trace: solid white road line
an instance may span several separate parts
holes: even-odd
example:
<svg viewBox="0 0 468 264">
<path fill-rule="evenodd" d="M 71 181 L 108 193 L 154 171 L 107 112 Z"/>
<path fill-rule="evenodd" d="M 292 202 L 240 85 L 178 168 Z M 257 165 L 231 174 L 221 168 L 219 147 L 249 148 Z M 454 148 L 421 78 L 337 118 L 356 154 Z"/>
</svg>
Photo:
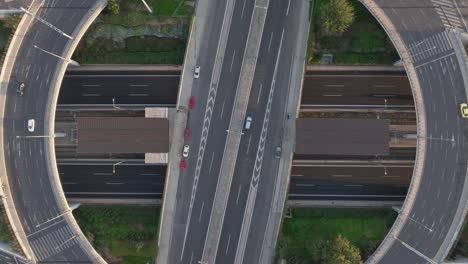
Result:
<svg viewBox="0 0 468 264">
<path fill-rule="evenodd" d="M 112 173 L 93 173 L 93 175 L 100 176 L 105 176 L 112 175 Z"/>
<path fill-rule="evenodd" d="M 242 9 L 241 14 L 241 18 L 243 18 L 245 8 L 246 0 L 244 0 Z"/>
<path fill-rule="evenodd" d="M 199 224 L 201 221 L 202 216 L 204 207 L 204 203 L 203 201 L 201 208 L 198 220 Z"/>
<path fill-rule="evenodd" d="M 352 195 L 332 194 L 291 194 L 291 193 L 287 195 L 291 197 L 301 197 L 299 196 L 308 197 L 377 197 L 396 198 L 403 198 L 407 196 L 405 195 Z"/>
<path fill-rule="evenodd" d="M 242 186 L 243 185 L 240 185 L 238 191 L 238 192 L 236 200 L 236 204 L 238 204 L 241 192 Z"/>
<path fill-rule="evenodd" d="M 209 173 L 211 173 L 213 163 L 214 159 L 214 153 L 213 151 L 212 156 L 209 169 Z"/>
<path fill-rule="evenodd" d="M 228 252 L 231 239 L 231 234 L 229 234 L 228 239 L 228 240 L 225 252 L 227 255 Z"/>
<path fill-rule="evenodd" d="M 381 88 L 387 88 L 396 87 L 396 85 L 372 85 L 372 87 Z"/>
<path fill-rule="evenodd" d="M 258 104 L 261 97 L 262 90 L 263 86 L 263 83 L 260 84 L 259 93 L 257 99 L 257 104 Z"/>
<path fill-rule="evenodd" d="M 298 186 L 311 187 L 313 187 L 315 186 L 315 184 L 298 184 L 300 183 L 294 185 Z"/>
<path fill-rule="evenodd" d="M 221 111 L 220 116 L 221 120 L 223 117 L 225 103 L 225 99 L 223 102 Z"/>
<path fill-rule="evenodd" d="M 232 59 L 230 67 L 230 73 L 232 71 L 234 60 L 235 60 L 236 50 L 233 51 Z"/>
<path fill-rule="evenodd" d="M 248 141 L 248 144 L 246 152 L 247 155 L 249 152 L 250 147 L 251 143 L 252 135 L 251 133 Z"/>
<path fill-rule="evenodd" d="M 321 96 L 326 97 L 340 97 L 343 95 L 341 94 L 324 94 Z"/>
<path fill-rule="evenodd" d="M 268 49 L 268 53 L 270 51 L 272 40 L 273 34 L 273 30 L 270 35 L 270 38 L 268 47 L 267 51 Z"/>
</svg>

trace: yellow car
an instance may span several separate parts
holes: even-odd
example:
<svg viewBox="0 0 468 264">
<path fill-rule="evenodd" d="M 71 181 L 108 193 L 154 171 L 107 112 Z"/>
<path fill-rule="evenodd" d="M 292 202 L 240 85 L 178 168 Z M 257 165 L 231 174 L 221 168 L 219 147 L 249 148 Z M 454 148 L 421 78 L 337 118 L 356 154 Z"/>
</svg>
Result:
<svg viewBox="0 0 468 264">
<path fill-rule="evenodd" d="M 461 103 L 460 106 L 461 116 L 464 118 L 468 118 L 468 104 L 466 103 Z"/>
</svg>

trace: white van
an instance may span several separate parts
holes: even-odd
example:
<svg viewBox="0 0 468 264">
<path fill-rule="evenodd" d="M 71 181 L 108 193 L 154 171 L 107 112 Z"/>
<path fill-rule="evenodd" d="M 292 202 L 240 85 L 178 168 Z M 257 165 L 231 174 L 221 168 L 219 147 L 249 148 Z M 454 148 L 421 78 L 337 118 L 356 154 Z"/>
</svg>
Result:
<svg viewBox="0 0 468 264">
<path fill-rule="evenodd" d="M 252 116 L 251 118 L 250 116 L 246 118 L 245 125 L 245 129 L 248 130 L 250 129 L 252 121 Z"/>
</svg>

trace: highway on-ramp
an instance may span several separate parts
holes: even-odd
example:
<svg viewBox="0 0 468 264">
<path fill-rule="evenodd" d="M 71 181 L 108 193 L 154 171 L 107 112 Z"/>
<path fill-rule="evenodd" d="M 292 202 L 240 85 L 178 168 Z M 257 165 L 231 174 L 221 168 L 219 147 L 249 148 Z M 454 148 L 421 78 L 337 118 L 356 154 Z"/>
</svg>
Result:
<svg viewBox="0 0 468 264">
<path fill-rule="evenodd" d="M 29 244 L 33 252 L 33 261 L 46 262 L 91 262 L 98 263 L 103 261 L 92 248 L 77 226 L 66 203 L 61 189 L 55 190 L 56 179 L 49 169 L 50 157 L 47 146 L 54 136 L 47 134 L 49 124 L 45 124 L 50 107 L 49 100 L 51 89 L 55 89 L 54 76 L 62 64 L 61 59 L 50 54 L 57 54 L 66 56 L 71 41 L 65 34 L 77 37 L 84 21 L 91 19 L 103 8 L 102 2 L 88 0 L 70 1 L 45 1 L 39 11 L 38 16 L 52 24 L 59 26 L 61 33 L 54 30 L 38 20 L 33 20 L 24 38 L 12 69 L 10 80 L 6 93 L 5 117 L 3 121 L 3 140 L 4 144 L 6 169 L 13 202 Z M 19 96 L 16 91 L 20 83 L 25 83 L 25 91 L 24 96 Z M 35 119 L 35 127 L 33 132 L 28 132 L 27 124 L 29 119 Z"/>
</svg>

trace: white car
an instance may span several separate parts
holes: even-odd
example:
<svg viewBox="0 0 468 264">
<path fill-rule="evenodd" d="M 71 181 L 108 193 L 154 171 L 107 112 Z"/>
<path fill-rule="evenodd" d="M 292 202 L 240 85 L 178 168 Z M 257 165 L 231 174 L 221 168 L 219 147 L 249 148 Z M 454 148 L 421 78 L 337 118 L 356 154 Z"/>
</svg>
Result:
<svg viewBox="0 0 468 264">
<path fill-rule="evenodd" d="M 196 66 L 194 72 L 194 78 L 197 79 L 199 78 L 200 74 L 200 66 Z"/>
<path fill-rule="evenodd" d="M 252 116 L 251 118 L 250 116 L 246 118 L 245 125 L 245 129 L 248 130 L 250 129 L 252 121 Z"/>
<path fill-rule="evenodd" d="M 189 151 L 190 149 L 189 145 L 185 145 L 183 148 L 183 154 L 182 152 L 183 157 L 188 157 Z"/>
<path fill-rule="evenodd" d="M 35 120 L 33 119 L 29 119 L 27 124 L 28 126 L 28 131 L 30 132 L 34 132 L 35 126 Z"/>
</svg>

